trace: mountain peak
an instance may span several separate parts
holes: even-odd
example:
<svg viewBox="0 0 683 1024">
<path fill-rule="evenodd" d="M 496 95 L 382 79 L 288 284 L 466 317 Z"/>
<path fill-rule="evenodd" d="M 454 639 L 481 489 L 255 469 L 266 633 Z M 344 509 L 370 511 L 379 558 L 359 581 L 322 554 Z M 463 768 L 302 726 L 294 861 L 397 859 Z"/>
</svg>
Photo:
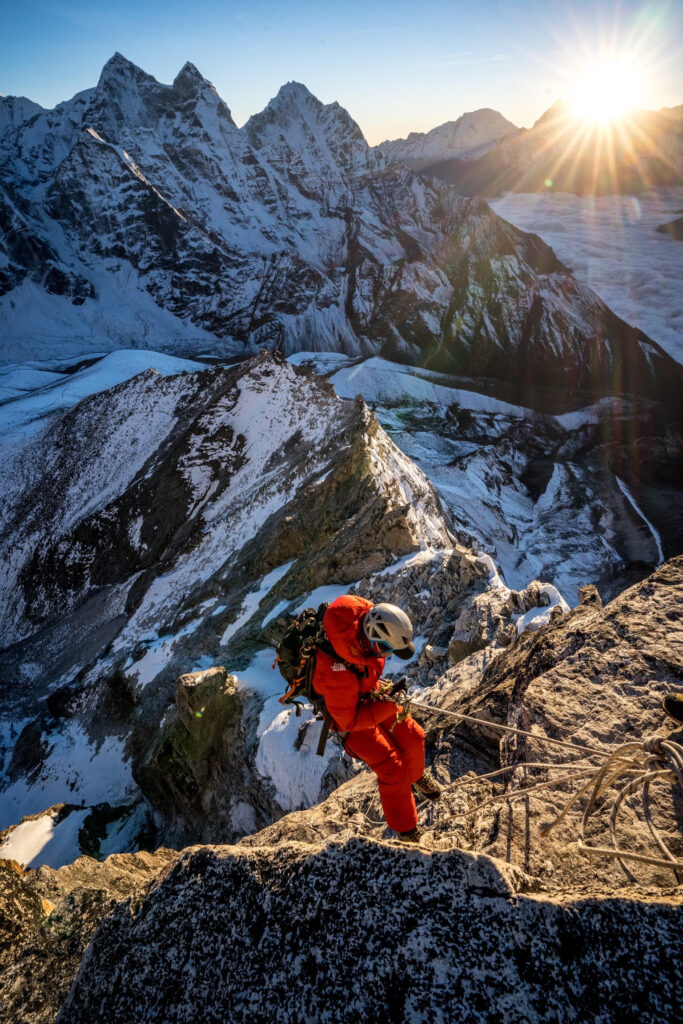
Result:
<svg viewBox="0 0 683 1024">
<path fill-rule="evenodd" d="M 195 103 L 201 100 L 207 103 L 217 111 L 222 120 L 234 124 L 229 108 L 218 94 L 213 84 L 205 78 L 192 62 L 187 61 L 174 80 L 172 87 L 176 95 L 183 101 L 191 101 Z"/>
<path fill-rule="evenodd" d="M 567 120 L 570 116 L 570 108 L 568 103 L 562 99 L 558 99 L 540 116 L 534 124 L 532 128 L 543 127 L 550 127 L 557 122 Z"/>
<path fill-rule="evenodd" d="M 173 86 L 177 87 L 179 83 L 188 83 L 193 82 L 198 84 L 207 81 L 192 62 L 187 61 L 183 66 L 174 80 Z"/>
<path fill-rule="evenodd" d="M 323 104 L 304 84 L 294 81 L 289 81 L 281 86 L 276 95 L 268 104 L 263 113 L 267 111 L 275 111 L 279 116 L 295 114 L 311 107 L 316 111 L 322 109 Z"/>
<path fill-rule="evenodd" d="M 260 113 L 253 115 L 244 127 L 247 137 L 252 145 L 258 148 L 267 143 L 281 144 L 283 130 L 304 122 L 321 138 L 327 137 L 326 147 L 348 142 L 365 152 L 367 144 L 359 127 L 345 108 L 336 102 L 325 104 L 320 100 L 302 83 L 291 81 L 282 85 L 277 94 Z M 286 141 L 288 146 L 300 147 L 299 129 Z"/>
<path fill-rule="evenodd" d="M 391 162 L 402 162 L 414 169 L 420 170 L 441 161 L 455 158 L 469 160 L 479 157 L 503 139 L 517 134 L 519 129 L 499 112 L 491 108 L 481 108 L 474 111 L 465 112 L 455 120 L 446 122 L 425 133 L 411 132 L 406 139 L 388 140 L 380 144 L 378 149 L 387 155 Z"/>
<path fill-rule="evenodd" d="M 276 98 L 307 99 L 311 99 L 320 102 L 308 88 L 305 84 L 292 80 L 280 86 Z"/>
<path fill-rule="evenodd" d="M 133 80 L 139 83 L 145 82 L 156 83 L 155 79 L 124 56 L 117 50 L 112 57 L 106 62 L 102 70 L 98 84 L 98 89 L 112 82 L 126 80 Z"/>
</svg>

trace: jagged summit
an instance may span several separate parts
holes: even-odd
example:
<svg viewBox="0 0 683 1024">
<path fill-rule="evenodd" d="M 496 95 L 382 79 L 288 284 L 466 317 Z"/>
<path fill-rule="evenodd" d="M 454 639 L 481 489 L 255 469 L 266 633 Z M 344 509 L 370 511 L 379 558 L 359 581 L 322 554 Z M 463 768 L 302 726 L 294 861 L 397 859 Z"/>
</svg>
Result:
<svg viewBox="0 0 683 1024">
<path fill-rule="evenodd" d="M 251 144 L 258 147 L 273 142 L 287 134 L 289 143 L 293 128 L 295 132 L 298 125 L 306 125 L 323 132 L 329 142 L 340 141 L 357 146 L 363 152 L 369 148 L 360 128 L 345 108 L 337 102 L 325 104 L 320 100 L 302 83 L 291 81 L 284 84 L 263 110 L 249 118 L 243 128 Z"/>
<path fill-rule="evenodd" d="M 123 55 L 118 51 L 104 64 L 98 83 L 98 88 L 118 85 L 122 80 L 130 79 L 138 83 L 158 84 L 153 76 L 146 72 Z"/>
<path fill-rule="evenodd" d="M 215 109 L 222 120 L 235 125 L 229 108 L 225 102 L 220 96 L 212 82 L 205 78 L 192 62 L 187 61 L 173 81 L 172 89 L 177 96 L 184 101 L 202 102 Z"/>
<path fill-rule="evenodd" d="M 282 85 L 273 99 L 269 102 L 268 106 L 290 104 L 290 105 L 311 102 L 318 107 L 323 107 L 322 103 L 308 88 L 305 84 L 294 80 L 290 80 Z"/>
<path fill-rule="evenodd" d="M 190 61 L 186 61 L 174 80 L 174 86 L 180 81 L 186 81 L 194 80 L 198 82 L 206 81 L 195 65 Z"/>
</svg>

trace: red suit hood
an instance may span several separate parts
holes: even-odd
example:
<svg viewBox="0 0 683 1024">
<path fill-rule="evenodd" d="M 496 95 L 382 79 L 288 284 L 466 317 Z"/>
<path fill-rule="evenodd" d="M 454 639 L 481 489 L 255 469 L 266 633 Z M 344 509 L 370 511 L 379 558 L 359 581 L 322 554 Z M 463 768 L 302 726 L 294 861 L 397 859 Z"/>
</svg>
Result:
<svg viewBox="0 0 683 1024">
<path fill-rule="evenodd" d="M 386 659 L 374 655 L 362 629 L 362 621 L 367 612 L 373 607 L 373 603 L 361 597 L 350 595 L 343 595 L 330 604 L 324 615 L 323 623 L 326 634 L 336 653 L 344 660 L 352 664 L 363 666 L 372 665 L 381 675 Z"/>
</svg>

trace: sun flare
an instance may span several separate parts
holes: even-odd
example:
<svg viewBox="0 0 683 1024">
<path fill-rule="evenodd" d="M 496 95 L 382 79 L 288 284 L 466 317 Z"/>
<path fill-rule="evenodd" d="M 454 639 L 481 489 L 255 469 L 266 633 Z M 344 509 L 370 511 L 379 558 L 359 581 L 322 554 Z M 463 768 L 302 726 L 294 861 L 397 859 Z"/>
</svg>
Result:
<svg viewBox="0 0 683 1024">
<path fill-rule="evenodd" d="M 640 104 L 643 93 L 643 83 L 642 74 L 636 63 L 625 58 L 601 60 L 586 64 L 577 70 L 570 101 L 572 109 L 576 116 L 588 122 L 606 122 L 616 120 L 624 116 Z"/>
</svg>

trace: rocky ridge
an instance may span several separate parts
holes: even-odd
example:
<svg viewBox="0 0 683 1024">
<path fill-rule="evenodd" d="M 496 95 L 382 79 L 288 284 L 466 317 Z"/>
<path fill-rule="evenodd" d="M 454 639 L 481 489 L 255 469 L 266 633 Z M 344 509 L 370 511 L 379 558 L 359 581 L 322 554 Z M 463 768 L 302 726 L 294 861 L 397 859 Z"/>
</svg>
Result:
<svg viewBox="0 0 683 1024">
<path fill-rule="evenodd" d="M 464 114 L 454 121 L 449 121 L 425 133 L 411 132 L 406 139 L 386 140 L 377 147 L 391 163 L 402 162 L 417 172 L 447 159 L 473 160 L 483 155 L 504 139 L 518 134 L 520 130 L 497 111 L 486 108 Z"/>
<path fill-rule="evenodd" d="M 675 1017 L 681 889 L 672 870 L 581 855 L 575 850 L 581 803 L 545 839 L 539 831 L 577 789 L 577 777 L 534 792 L 570 754 L 543 745 L 544 736 L 596 747 L 606 754 L 625 740 L 669 735 L 658 706 L 662 692 L 683 681 L 683 653 L 678 616 L 683 580 L 683 559 L 677 558 L 603 608 L 594 589 L 585 588 L 580 607 L 510 641 L 499 630 L 505 604 L 522 609 L 520 596 L 489 587 L 471 602 L 489 604 L 490 616 L 479 615 L 481 650 L 424 650 L 411 672 L 413 701 L 477 716 L 483 723 L 454 725 L 424 713 L 431 767 L 443 783 L 458 782 L 437 804 L 420 809 L 428 832 L 419 850 L 397 846 L 377 818 L 376 785 L 368 771 L 342 785 L 322 804 L 289 815 L 236 845 L 192 847 L 174 859 L 164 850 L 149 858 L 112 857 L 102 864 L 83 858 L 67 869 L 23 873 L 1 864 L 4 891 L 9 886 L 20 907 L 11 913 L 20 932 L 21 964 L 32 980 L 27 993 L 11 983 L 17 971 L 11 967 L 3 994 L 5 1012 L 19 1011 L 30 1024 L 52 1020 L 88 941 L 94 917 L 102 920 L 57 1020 L 66 1021 L 192 1019 L 247 1015 L 258 1020 L 343 1019 L 360 1014 L 375 1019 L 432 1021 L 457 1016 L 517 1021 L 582 1020 L 607 1024 L 615 1015 L 667 1020 Z M 681 794 L 666 784 L 653 786 L 651 812 L 673 853 L 682 857 Z M 627 800 L 617 832 L 623 848 L 651 852 L 654 843 L 635 800 Z M 47 1003 L 39 1006 L 44 966 L 61 957 L 61 973 Z M 426 566 L 413 568 L 414 585 L 405 596 L 416 608 L 423 599 Z M 500 736 L 491 724 L 522 726 L 539 740 Z M 87 892 L 98 893 L 89 918 L 79 923 L 76 911 Z M 389 573 L 380 596 L 393 598 L 405 582 Z M 590 841 L 599 842 L 609 801 L 596 813 Z M 496 780 L 474 779 L 498 766 L 515 768 Z M 452 560 L 449 576 L 484 567 Z M 148 870 L 159 872 L 150 884 L 144 880 Z"/>
<path fill-rule="evenodd" d="M 219 368 L 165 377 L 150 370 L 110 390 L 90 397 L 57 419 L 5 461 L 2 540 L 6 570 L 3 586 L 3 827 L 69 798 L 111 818 L 116 806 L 133 829 L 143 793 L 177 840 L 233 838 L 281 813 L 275 791 L 253 769 L 259 723 L 265 697 L 280 692 L 262 624 L 330 586 L 338 592 L 409 557 L 430 558 L 454 544 L 448 521 L 428 480 L 395 447 L 362 402 L 342 401 L 325 384 L 298 374 L 287 364 L 265 355 L 230 370 Z M 241 678 L 233 713 L 241 753 L 230 755 L 240 771 L 204 775 L 186 804 L 160 793 L 155 765 L 167 756 L 155 747 L 162 719 L 173 734 L 171 761 L 182 771 L 188 753 L 178 747 L 186 726 L 168 713 L 178 701 L 177 676 L 223 663 Z M 193 751 L 212 749 L 215 764 L 222 763 L 206 717 Z M 205 687 L 200 705 L 216 703 Z"/>
</svg>

